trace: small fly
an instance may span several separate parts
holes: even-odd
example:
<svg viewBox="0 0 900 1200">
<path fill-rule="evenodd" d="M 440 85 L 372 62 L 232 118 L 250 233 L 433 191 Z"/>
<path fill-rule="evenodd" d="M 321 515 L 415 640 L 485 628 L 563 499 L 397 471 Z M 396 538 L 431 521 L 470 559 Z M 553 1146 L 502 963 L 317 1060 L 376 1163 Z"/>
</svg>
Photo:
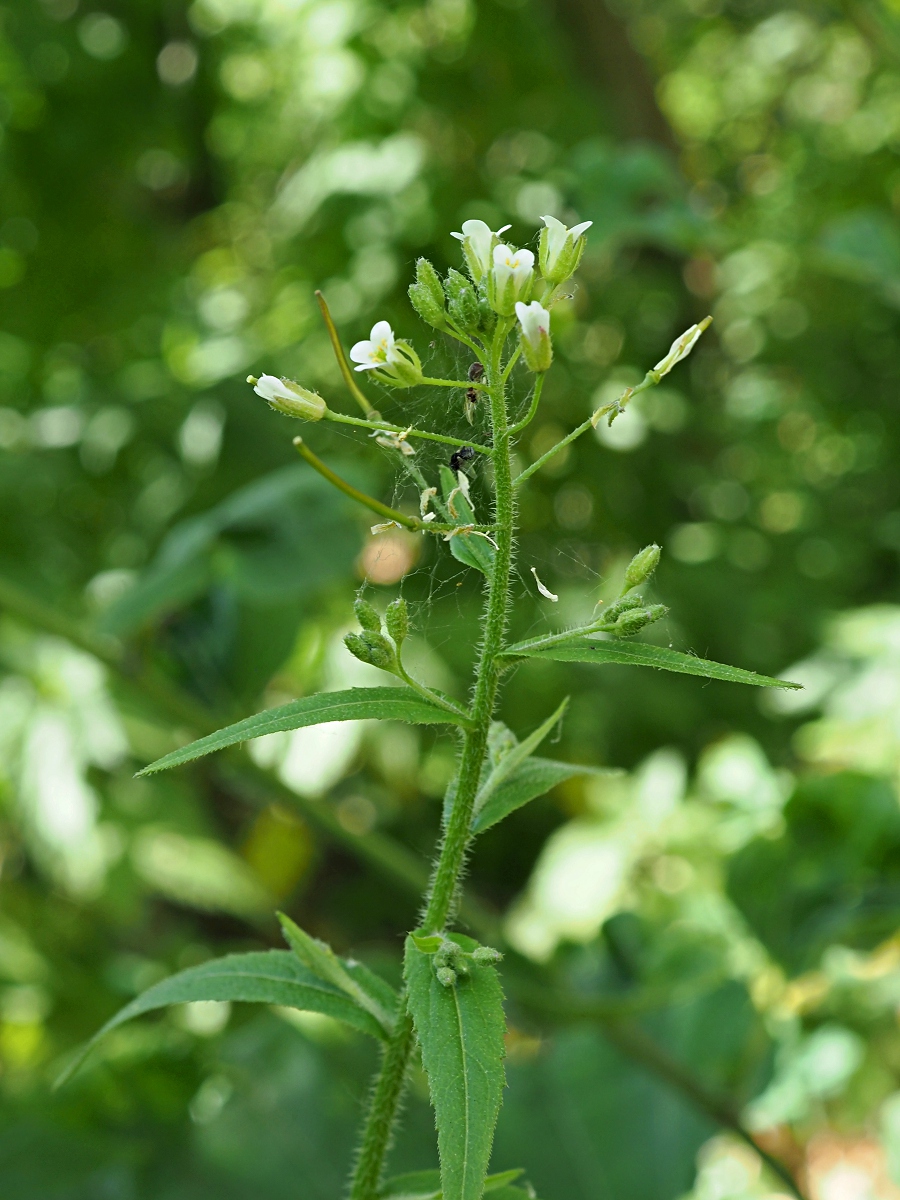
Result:
<svg viewBox="0 0 900 1200">
<path fill-rule="evenodd" d="M 471 446 L 463 446 L 458 449 L 451 455 L 449 465 L 452 471 L 457 472 L 462 468 L 463 464 L 470 461 L 475 458 L 476 452 Z"/>
</svg>

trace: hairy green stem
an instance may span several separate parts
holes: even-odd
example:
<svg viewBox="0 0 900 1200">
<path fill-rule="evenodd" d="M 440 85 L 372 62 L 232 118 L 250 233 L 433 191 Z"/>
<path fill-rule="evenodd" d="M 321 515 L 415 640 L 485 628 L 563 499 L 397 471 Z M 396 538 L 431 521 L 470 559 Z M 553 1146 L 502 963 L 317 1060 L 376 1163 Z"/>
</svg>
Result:
<svg viewBox="0 0 900 1200">
<path fill-rule="evenodd" d="M 509 449 L 510 440 L 501 355 L 510 325 L 501 321 L 495 334 L 486 371 L 493 431 L 496 549 L 486 597 L 482 643 L 471 712 L 473 725 L 465 732 L 454 803 L 447 822 L 421 926 L 429 930 L 442 930 L 455 914 L 459 901 L 460 881 L 471 840 L 472 813 L 501 675 L 500 660 L 506 627 L 513 542 L 514 503 Z M 373 1089 L 362 1137 L 360 1152 L 350 1186 L 350 1200 L 375 1200 L 413 1046 L 410 1017 L 404 1013 L 393 1032 Z"/>
<path fill-rule="evenodd" d="M 378 421 L 352 417 L 329 409 L 324 413 L 324 419 L 339 423 L 346 424 L 369 429 L 376 432 L 380 431 L 428 440 L 458 447 L 468 446 L 477 452 L 488 455 L 492 453 L 491 448 L 480 444 L 410 427 L 405 429 L 384 421 Z"/>
<path fill-rule="evenodd" d="M 408 1066 L 414 1040 L 412 1019 L 406 1005 L 406 995 L 403 991 L 399 998 L 395 1029 L 384 1051 L 381 1066 L 373 1085 L 367 1120 L 365 1125 L 349 1194 L 350 1200 L 374 1200 L 378 1193 L 386 1151 L 389 1147 L 394 1126 L 404 1091 Z"/>
</svg>

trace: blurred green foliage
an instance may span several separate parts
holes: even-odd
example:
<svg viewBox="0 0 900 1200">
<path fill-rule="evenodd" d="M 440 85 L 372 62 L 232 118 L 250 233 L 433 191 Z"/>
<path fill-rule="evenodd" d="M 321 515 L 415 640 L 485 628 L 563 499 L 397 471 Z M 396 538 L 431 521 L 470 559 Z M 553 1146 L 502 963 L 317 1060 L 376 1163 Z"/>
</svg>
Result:
<svg viewBox="0 0 900 1200">
<path fill-rule="evenodd" d="M 318 689 L 376 681 L 340 650 L 355 586 L 367 574 L 379 608 L 402 587 L 416 617 L 409 658 L 429 681 L 459 695 L 472 659 L 478 583 L 451 558 L 399 534 L 370 538 L 365 518 L 293 459 L 290 428 L 242 383 L 249 370 L 290 375 L 349 406 L 312 294 L 323 288 L 346 343 L 387 317 L 402 337 L 417 328 L 405 294 L 417 255 L 458 266 L 452 230 L 476 216 L 530 244 L 545 211 L 595 222 L 572 299 L 554 313 L 557 364 L 523 453 L 530 461 L 659 358 L 674 337 L 710 310 L 716 322 L 678 375 L 535 475 L 521 499 L 521 588 L 513 610 L 515 637 L 589 614 L 641 544 L 665 546 L 653 596 L 672 607 L 657 642 L 805 683 L 805 693 L 762 701 L 749 689 L 631 668 L 525 663 L 505 697 L 503 719 L 521 734 L 573 694 L 556 758 L 624 769 L 619 776 L 575 776 L 484 835 L 470 882 L 509 941 L 509 1082 L 492 1169 L 524 1165 L 542 1200 L 739 1200 L 784 1187 L 620 1031 L 625 1018 L 743 1118 L 821 1200 L 891 1199 L 900 1185 L 900 917 L 898 808 L 900 681 L 898 415 L 900 271 L 900 15 L 892 0 L 787 5 L 738 0 L 370 0 L 20 1 L 0 8 L 0 951 L 0 1192 L 11 1200 L 180 1200 L 339 1195 L 373 1053 L 359 1038 L 302 1015 L 191 1005 L 119 1030 L 65 1091 L 47 1090 L 68 1053 L 138 990 L 215 954 L 277 945 L 276 901 L 316 933 L 394 977 L 415 904 L 395 844 L 430 853 L 452 757 L 448 736 L 357 725 L 276 735 L 241 760 L 135 781 L 133 770 L 216 724 Z M 309 440 L 344 475 L 403 505 L 370 441 L 317 426 Z M 394 1157 L 397 1172 L 434 1166 L 433 1124 L 419 1073 Z M 440 404 L 384 393 L 383 413 L 472 437 L 459 397 Z M 469 364 L 417 336 L 423 363 L 460 370 Z M 531 565 L 561 600 L 551 614 L 533 591 Z"/>
</svg>

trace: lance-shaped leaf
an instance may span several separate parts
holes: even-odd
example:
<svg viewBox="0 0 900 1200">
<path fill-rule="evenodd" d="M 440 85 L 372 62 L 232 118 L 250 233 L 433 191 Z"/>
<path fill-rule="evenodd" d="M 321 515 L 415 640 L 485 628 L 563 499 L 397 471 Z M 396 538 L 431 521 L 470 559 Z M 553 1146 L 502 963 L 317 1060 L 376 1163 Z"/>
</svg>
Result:
<svg viewBox="0 0 900 1200">
<path fill-rule="evenodd" d="M 379 1194 L 380 1200 L 442 1200 L 440 1172 L 436 1170 L 409 1173 L 395 1177 L 385 1184 Z M 484 1194 L 499 1193 L 504 1197 L 511 1193 L 517 1197 L 525 1198 L 530 1194 L 519 1188 L 510 1188 L 509 1185 L 524 1174 L 524 1169 L 520 1168 L 488 1176 L 484 1182 Z"/>
<path fill-rule="evenodd" d="M 189 968 L 150 987 L 110 1019 L 77 1054 L 58 1081 L 62 1083 L 79 1067 L 95 1044 L 110 1031 L 139 1015 L 174 1004 L 197 1001 L 240 1001 L 262 1003 L 320 1013 L 342 1021 L 364 1032 L 383 1039 L 387 1032 L 376 1019 L 340 988 L 320 978 L 289 951 L 273 950 L 226 956 Z M 343 966 L 364 991 L 377 997 L 388 1007 L 396 998 L 389 986 L 360 964 L 344 962 Z"/>
<path fill-rule="evenodd" d="M 493 546 L 482 534 L 454 534 L 449 540 L 451 554 L 459 561 L 480 571 L 490 578 L 493 567 L 495 551 Z M 444 504 L 451 503 L 453 511 L 449 513 L 450 520 L 465 525 L 478 523 L 471 503 L 459 487 L 457 477 L 448 467 L 441 467 L 440 471 Z"/>
<path fill-rule="evenodd" d="M 166 755 L 145 767 L 139 774 L 146 775 L 177 766 L 238 743 L 265 735 L 330 722 L 364 719 L 396 720 L 419 724 L 464 723 L 464 718 L 431 704 L 407 688 L 371 687 L 324 693 L 299 699 L 252 716 L 202 738 Z"/>
<path fill-rule="evenodd" d="M 498 759 L 481 785 L 474 801 L 473 812 L 476 818 L 502 783 L 510 777 L 524 760 L 531 754 L 563 717 L 569 703 L 568 696 L 551 716 L 521 742 L 513 742 Z"/>
<path fill-rule="evenodd" d="M 518 764 L 514 771 L 494 790 L 473 818 L 472 827 L 473 834 L 481 833 L 497 823 L 514 811 L 560 784 L 579 775 L 594 774 L 614 774 L 618 772 L 582 765 L 565 763 L 536 757 L 529 757 Z"/>
<path fill-rule="evenodd" d="M 342 961 L 327 944 L 309 935 L 284 914 L 277 913 L 284 935 L 291 949 L 303 965 L 321 979 L 344 992 L 361 1008 L 370 1013 L 386 1033 L 390 1033 L 393 1027 L 396 996 L 391 988 L 375 975 L 363 968 L 361 973 L 352 969 L 360 965 Z"/>
<path fill-rule="evenodd" d="M 559 644 L 542 650 L 524 643 L 509 646 L 503 653 L 510 657 L 531 657 L 561 662 L 606 663 L 649 667 L 718 680 L 757 686 L 795 689 L 802 686 L 792 682 L 761 675 L 754 672 L 704 659 L 668 648 L 642 643 L 584 638 L 577 641 Z"/>
<path fill-rule="evenodd" d="M 472 964 L 468 974 L 460 975 L 453 986 L 444 986 L 436 977 L 433 957 L 418 950 L 411 937 L 406 939 L 405 968 L 409 1007 L 415 1025 L 436 1117 L 443 1200 L 481 1200 L 504 1083 L 503 1059 L 505 1023 L 499 979 L 493 966 Z M 467 950 L 477 944 L 454 934 L 453 939 Z"/>
</svg>

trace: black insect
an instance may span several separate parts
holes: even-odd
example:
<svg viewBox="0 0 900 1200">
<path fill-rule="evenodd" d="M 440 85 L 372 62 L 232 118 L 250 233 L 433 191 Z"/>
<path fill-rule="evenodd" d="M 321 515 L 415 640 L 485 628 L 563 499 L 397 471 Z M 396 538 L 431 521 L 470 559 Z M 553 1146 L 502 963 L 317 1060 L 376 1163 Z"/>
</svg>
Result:
<svg viewBox="0 0 900 1200">
<path fill-rule="evenodd" d="M 465 393 L 465 413 L 468 421 L 471 425 L 474 420 L 475 409 L 478 401 L 478 390 L 474 387 L 469 387 Z M 468 372 L 468 380 L 476 384 L 483 377 L 484 371 L 483 363 L 476 361 L 470 365 Z"/>
<path fill-rule="evenodd" d="M 476 451 L 471 446 L 462 446 L 451 455 L 449 465 L 452 471 L 459 471 L 464 463 L 470 461 L 475 458 Z"/>
</svg>

